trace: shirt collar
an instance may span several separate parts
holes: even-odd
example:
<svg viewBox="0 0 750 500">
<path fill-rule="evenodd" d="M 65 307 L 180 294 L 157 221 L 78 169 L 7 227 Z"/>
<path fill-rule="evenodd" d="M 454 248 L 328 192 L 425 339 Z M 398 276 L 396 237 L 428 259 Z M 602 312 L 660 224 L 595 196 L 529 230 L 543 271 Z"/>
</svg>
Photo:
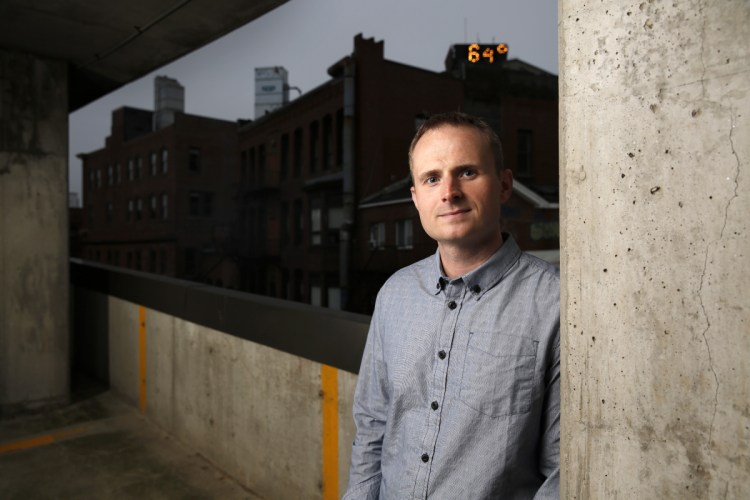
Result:
<svg viewBox="0 0 750 500">
<path fill-rule="evenodd" d="M 519 259 L 521 252 L 513 237 L 507 233 L 502 233 L 504 243 L 488 260 L 475 269 L 460 277 L 450 280 L 443 271 L 438 249 L 435 253 L 432 268 L 429 279 L 432 283 L 436 294 L 440 293 L 448 282 L 461 279 L 475 298 L 479 299 L 485 292 L 497 284 L 506 274 L 512 265 Z"/>
</svg>

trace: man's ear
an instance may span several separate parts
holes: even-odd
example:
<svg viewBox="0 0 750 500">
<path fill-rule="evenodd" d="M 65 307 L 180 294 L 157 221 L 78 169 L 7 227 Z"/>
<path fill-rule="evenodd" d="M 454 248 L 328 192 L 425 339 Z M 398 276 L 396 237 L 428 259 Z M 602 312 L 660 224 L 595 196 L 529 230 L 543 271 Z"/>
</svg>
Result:
<svg viewBox="0 0 750 500">
<path fill-rule="evenodd" d="M 417 210 L 419 210 L 415 192 L 415 189 L 413 185 L 410 189 L 412 200 Z"/>
<path fill-rule="evenodd" d="M 501 203 L 506 203 L 510 198 L 512 194 L 513 186 L 513 175 L 511 169 L 504 169 L 499 175 L 501 186 L 500 195 L 501 193 Z"/>
</svg>

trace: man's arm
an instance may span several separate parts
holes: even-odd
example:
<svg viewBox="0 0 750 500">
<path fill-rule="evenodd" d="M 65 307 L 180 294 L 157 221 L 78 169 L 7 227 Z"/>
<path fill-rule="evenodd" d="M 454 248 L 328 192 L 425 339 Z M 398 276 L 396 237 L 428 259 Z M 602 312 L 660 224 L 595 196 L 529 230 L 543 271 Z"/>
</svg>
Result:
<svg viewBox="0 0 750 500">
<path fill-rule="evenodd" d="M 376 305 L 369 330 L 358 378 L 353 407 L 353 414 L 357 430 L 352 447 L 349 484 L 343 500 L 356 499 L 378 500 L 381 478 L 381 455 L 388 405 L 388 385 L 382 346 L 381 315 L 378 304 Z"/>
<path fill-rule="evenodd" d="M 545 398 L 541 426 L 539 462 L 540 472 L 547 478 L 535 495 L 535 500 L 559 499 L 560 449 L 559 451 L 560 429 L 560 361 L 559 329 L 556 338 L 556 344 L 552 350 L 552 358 L 545 379 Z"/>
</svg>

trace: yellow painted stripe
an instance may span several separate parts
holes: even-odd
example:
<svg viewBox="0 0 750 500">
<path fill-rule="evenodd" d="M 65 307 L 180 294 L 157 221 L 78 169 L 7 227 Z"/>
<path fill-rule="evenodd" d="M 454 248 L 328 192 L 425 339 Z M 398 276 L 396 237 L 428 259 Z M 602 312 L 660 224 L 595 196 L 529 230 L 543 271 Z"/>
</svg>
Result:
<svg viewBox="0 0 750 500">
<path fill-rule="evenodd" d="M 139 384 L 140 388 L 139 393 L 139 407 L 141 412 L 145 414 L 146 408 L 146 375 L 147 371 L 146 358 L 146 308 L 143 306 L 139 306 Z"/>
<path fill-rule="evenodd" d="M 339 498 L 338 493 L 338 386 L 337 381 L 338 369 L 327 365 L 321 365 L 321 382 L 323 395 L 322 406 L 322 446 L 323 500 L 335 500 Z"/>
<path fill-rule="evenodd" d="M 44 435 L 26 439 L 5 443 L 0 443 L 0 454 L 28 449 L 51 444 L 62 439 L 71 437 L 84 432 L 85 428 L 73 428 L 59 431 Z"/>
</svg>

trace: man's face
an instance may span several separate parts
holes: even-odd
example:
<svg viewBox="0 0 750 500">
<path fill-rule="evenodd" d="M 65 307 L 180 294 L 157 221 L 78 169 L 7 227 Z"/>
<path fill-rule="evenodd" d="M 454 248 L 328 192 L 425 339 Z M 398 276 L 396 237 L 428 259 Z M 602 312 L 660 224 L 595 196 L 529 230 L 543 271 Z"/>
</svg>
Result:
<svg viewBox="0 0 750 500">
<path fill-rule="evenodd" d="M 480 131 L 468 126 L 456 126 L 446 125 L 426 132 L 418 141 L 412 153 L 412 171 L 414 186 L 411 190 L 413 201 L 419 213 L 421 222 L 428 235 L 437 241 L 439 246 L 447 245 L 459 249 L 480 252 L 489 250 L 493 251 L 501 245 L 500 226 L 501 204 L 507 201 L 512 192 L 512 175 L 508 169 L 497 175 L 493 154 L 488 140 Z"/>
</svg>

